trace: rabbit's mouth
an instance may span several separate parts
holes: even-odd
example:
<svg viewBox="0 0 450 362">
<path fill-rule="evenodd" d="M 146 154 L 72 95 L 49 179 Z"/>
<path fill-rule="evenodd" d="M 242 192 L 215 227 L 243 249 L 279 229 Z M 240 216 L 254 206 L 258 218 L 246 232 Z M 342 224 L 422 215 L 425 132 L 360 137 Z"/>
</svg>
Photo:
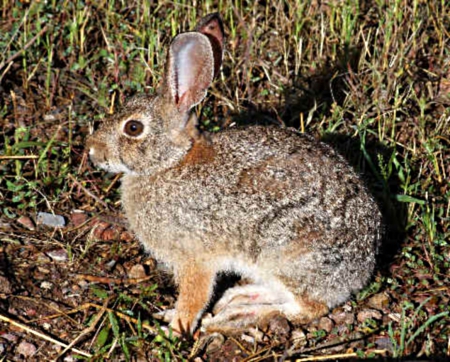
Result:
<svg viewBox="0 0 450 362">
<path fill-rule="evenodd" d="M 91 161 L 95 166 L 100 168 L 108 172 L 115 173 L 135 174 L 135 172 L 126 165 L 124 163 L 122 160 L 116 163 L 111 161 L 104 157 L 104 153 L 103 155 L 102 152 L 96 152 L 96 149 L 93 147 L 89 147 L 89 156 Z"/>
</svg>

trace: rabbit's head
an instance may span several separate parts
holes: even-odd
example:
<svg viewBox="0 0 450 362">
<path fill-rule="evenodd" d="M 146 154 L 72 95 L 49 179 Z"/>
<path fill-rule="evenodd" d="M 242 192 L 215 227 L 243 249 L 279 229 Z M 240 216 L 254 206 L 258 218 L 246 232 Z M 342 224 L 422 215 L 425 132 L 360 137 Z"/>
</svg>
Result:
<svg viewBox="0 0 450 362">
<path fill-rule="evenodd" d="M 168 50 L 165 74 L 162 84 L 154 96 L 138 96 L 130 99 L 119 113 L 108 117 L 87 140 L 90 156 L 94 164 L 110 172 L 122 172 L 139 175 L 151 175 L 175 165 L 180 162 L 200 135 L 197 128 L 197 118 L 190 110 L 205 97 L 208 88 L 219 71 L 222 60 L 224 37 L 223 26 L 219 14 L 209 14 L 201 20 L 194 31 L 180 34 L 174 38 Z"/>
</svg>

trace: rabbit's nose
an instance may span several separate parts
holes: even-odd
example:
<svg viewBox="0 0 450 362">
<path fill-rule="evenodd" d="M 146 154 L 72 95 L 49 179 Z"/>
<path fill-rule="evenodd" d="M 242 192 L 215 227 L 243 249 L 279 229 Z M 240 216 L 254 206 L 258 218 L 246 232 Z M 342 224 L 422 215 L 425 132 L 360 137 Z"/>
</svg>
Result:
<svg viewBox="0 0 450 362">
<path fill-rule="evenodd" d="M 86 144 L 86 148 L 90 151 L 88 151 L 91 162 L 96 165 L 97 164 L 105 161 L 105 151 L 106 145 L 103 143 L 95 139 L 92 136 L 87 138 Z"/>
<path fill-rule="evenodd" d="M 107 159 L 105 153 L 105 152 L 98 148 L 91 147 L 90 149 L 89 147 L 89 156 L 90 160 L 95 166 L 99 166 L 105 163 Z"/>
</svg>

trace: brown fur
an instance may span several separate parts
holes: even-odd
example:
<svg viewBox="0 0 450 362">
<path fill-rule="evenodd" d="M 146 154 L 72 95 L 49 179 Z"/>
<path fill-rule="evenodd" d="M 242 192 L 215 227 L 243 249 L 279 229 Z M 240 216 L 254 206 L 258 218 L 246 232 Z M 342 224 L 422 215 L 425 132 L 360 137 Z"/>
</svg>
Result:
<svg viewBox="0 0 450 362">
<path fill-rule="evenodd" d="M 165 79 L 157 95 L 131 98 L 120 113 L 107 119 L 97 132 L 87 140 L 92 161 L 106 170 L 125 173 L 122 182 L 122 203 L 131 228 L 147 250 L 174 270 L 180 291 L 175 313 L 170 314 L 173 328 L 181 332 L 193 332 L 210 299 L 217 273 L 238 274 L 249 280 L 249 284 L 228 289 L 217 302 L 212 318 L 203 320 L 201 326 L 207 330 L 238 331 L 255 325 L 274 314 L 282 314 L 293 322 L 305 323 L 326 313 L 328 309 L 345 301 L 369 281 L 375 266 L 375 257 L 382 230 L 381 213 L 357 173 L 330 147 L 294 130 L 271 127 L 254 127 L 230 129 L 207 136 L 197 129 L 197 118 L 189 110 L 202 100 L 222 58 L 224 36 L 221 21 L 217 14 L 211 14 L 200 21 L 197 31 L 179 35 L 174 39 L 169 50 Z M 123 134 L 123 125 L 130 119 L 142 123 L 143 132 L 138 138 Z"/>
<path fill-rule="evenodd" d="M 199 317 L 199 313 L 206 305 L 211 297 L 212 291 L 212 286 L 210 281 L 214 276 L 213 271 L 205 269 L 202 265 L 197 265 L 195 260 L 188 260 L 182 267 L 178 269 L 178 275 L 177 279 L 179 287 L 179 295 L 175 317 L 171 324 L 174 330 L 184 334 L 188 334 L 193 329 L 193 325 Z"/>
<path fill-rule="evenodd" d="M 194 141 L 193 145 L 181 162 L 179 167 L 193 166 L 195 165 L 213 163 L 215 156 L 214 150 L 211 144 L 207 140 L 203 139 L 204 138 Z"/>
</svg>

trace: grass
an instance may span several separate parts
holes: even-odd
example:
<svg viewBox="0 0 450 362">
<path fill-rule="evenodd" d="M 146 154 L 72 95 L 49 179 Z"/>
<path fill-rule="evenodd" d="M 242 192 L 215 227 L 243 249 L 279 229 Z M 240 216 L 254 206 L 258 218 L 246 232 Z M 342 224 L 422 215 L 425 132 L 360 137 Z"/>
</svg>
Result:
<svg viewBox="0 0 450 362">
<path fill-rule="evenodd" d="M 225 1 L 183 2 L 115 1 L 0 1 L 0 118 L 2 122 L 0 144 L 0 251 L 12 256 L 13 271 L 0 271 L 18 282 L 15 294 L 21 296 L 19 260 L 25 247 L 45 250 L 50 246 L 60 246 L 70 254 L 68 264 L 72 269 L 100 274 L 109 258 L 124 263 L 141 257 L 136 243 L 123 243 L 121 229 L 109 237 L 77 226 L 55 231 L 39 227 L 34 231 L 24 230 L 17 221 L 22 216 L 34 217 L 41 211 L 71 216 L 73 210 L 82 209 L 90 218 L 120 212 L 116 179 L 91 168 L 84 153 L 84 140 L 93 124 L 114 111 L 132 94 L 153 91 L 160 80 L 168 44 L 175 34 L 190 29 L 201 16 L 212 11 L 220 11 L 228 34 L 223 70 L 201 108 L 204 127 L 213 130 L 235 123 L 272 123 L 290 125 L 333 144 L 365 178 L 385 214 L 388 230 L 377 273 L 372 284 L 351 304 L 356 311 L 373 295 L 386 291 L 390 300 L 383 319 L 352 326 L 357 332 L 372 329 L 357 352 L 367 357 L 379 339 L 390 339 L 392 348 L 387 352 L 395 357 L 449 354 L 450 172 L 450 10 L 445 1 L 391 0 L 355 1 L 281 1 L 267 2 Z M 143 352 L 162 360 L 188 358 L 193 349 L 192 342 L 156 337 L 110 313 L 101 321 L 102 326 L 81 345 L 101 360 L 121 356 L 130 360 Z M 104 296 L 84 291 L 84 298 L 101 304 L 110 297 L 109 307 L 127 311 L 136 318 L 170 302 L 160 296 L 173 293 L 173 289 L 165 290 L 165 281 L 155 276 L 148 286 L 159 284 L 155 292 L 133 294 L 125 298 L 127 288 L 105 289 Z M 277 355 L 291 349 L 292 341 L 277 344 L 273 341 L 255 349 L 241 348 L 241 356 L 263 356 L 264 347 Z M 327 341 L 336 333 L 306 332 L 306 349 L 316 345 L 315 335 Z M 75 338 L 78 330 L 68 324 L 65 339 Z M 52 353 L 48 345 L 37 353 L 48 357 Z M 83 327 L 96 313 L 89 308 L 89 318 L 83 321 Z M 47 300 L 60 300 L 49 292 Z M 13 356 L 12 347 L 3 353 Z"/>
</svg>

